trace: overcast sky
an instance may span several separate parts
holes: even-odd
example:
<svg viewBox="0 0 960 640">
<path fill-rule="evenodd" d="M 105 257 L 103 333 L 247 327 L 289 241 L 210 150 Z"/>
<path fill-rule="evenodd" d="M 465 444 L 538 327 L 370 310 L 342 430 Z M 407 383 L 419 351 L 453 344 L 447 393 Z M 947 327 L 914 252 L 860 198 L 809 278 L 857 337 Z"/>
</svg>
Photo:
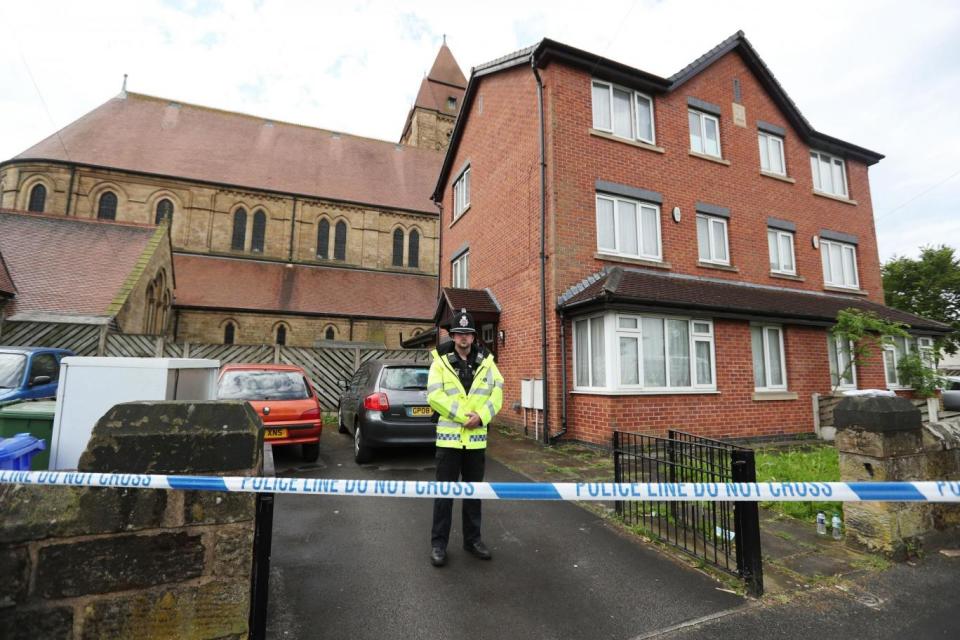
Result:
<svg viewBox="0 0 960 640">
<path fill-rule="evenodd" d="M 548 37 L 662 76 L 672 74 L 741 28 L 815 129 L 887 155 L 870 173 L 881 260 L 897 255 L 916 256 L 921 245 L 945 243 L 960 249 L 960 1 L 895 1 L 790 3 L 713 1 L 535 2 L 300 2 L 273 0 L 171 0 L 56 2 L 34 0 L 0 5 L 0 160 L 14 156 L 119 93 L 126 72 L 131 91 L 393 141 L 397 140 L 421 79 L 433 61 L 443 35 L 467 76 L 471 67 Z"/>
</svg>

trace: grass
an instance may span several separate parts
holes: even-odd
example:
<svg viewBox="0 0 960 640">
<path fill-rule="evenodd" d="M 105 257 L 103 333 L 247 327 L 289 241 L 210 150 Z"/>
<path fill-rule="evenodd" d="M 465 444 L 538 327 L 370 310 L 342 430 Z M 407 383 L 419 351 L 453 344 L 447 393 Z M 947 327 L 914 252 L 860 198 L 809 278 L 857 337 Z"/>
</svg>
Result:
<svg viewBox="0 0 960 640">
<path fill-rule="evenodd" d="M 756 455 L 757 482 L 835 482 L 840 480 L 838 454 L 835 446 L 814 446 L 785 450 L 757 450 Z M 833 512 L 842 512 L 842 502 L 812 501 L 810 502 L 765 502 L 761 505 L 788 516 L 813 523 L 819 510 L 826 514 L 828 529 Z"/>
</svg>

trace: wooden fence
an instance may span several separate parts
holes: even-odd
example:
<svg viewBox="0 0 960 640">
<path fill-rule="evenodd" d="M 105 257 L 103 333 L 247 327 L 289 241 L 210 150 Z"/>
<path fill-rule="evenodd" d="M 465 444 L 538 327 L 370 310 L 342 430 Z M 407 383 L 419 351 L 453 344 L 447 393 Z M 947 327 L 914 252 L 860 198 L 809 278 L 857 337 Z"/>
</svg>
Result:
<svg viewBox="0 0 960 640">
<path fill-rule="evenodd" d="M 194 358 L 214 359 L 222 363 L 280 363 L 298 365 L 306 371 L 319 396 L 322 408 L 327 411 L 336 410 L 340 390 L 338 382 L 348 380 L 362 363 L 375 359 L 396 360 L 409 360 L 426 363 L 430 361 L 429 350 L 395 350 L 344 346 L 309 348 L 261 344 L 251 345 L 202 344 L 171 341 L 159 336 L 113 333 L 106 326 L 39 322 L 18 322 L 6 321 L 0 327 L 0 344 L 15 346 L 43 346 L 69 349 L 83 356 Z"/>
</svg>

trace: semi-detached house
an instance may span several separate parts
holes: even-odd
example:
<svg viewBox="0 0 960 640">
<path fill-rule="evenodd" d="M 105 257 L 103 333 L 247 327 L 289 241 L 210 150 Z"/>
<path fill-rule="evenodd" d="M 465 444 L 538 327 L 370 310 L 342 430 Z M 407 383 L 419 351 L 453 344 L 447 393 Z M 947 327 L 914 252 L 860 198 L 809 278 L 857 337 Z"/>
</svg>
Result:
<svg viewBox="0 0 960 640">
<path fill-rule="evenodd" d="M 435 320 L 443 327 L 448 309 L 467 299 L 486 309 L 482 337 L 493 344 L 506 379 L 504 420 L 519 423 L 521 379 L 545 379 L 548 432 L 607 445 L 612 428 L 660 431 L 677 427 L 710 436 L 769 436 L 810 432 L 814 423 L 811 396 L 839 387 L 899 388 L 895 363 L 905 352 L 926 347 L 946 326 L 884 306 L 868 171 L 883 155 L 814 130 L 740 31 L 667 79 L 549 40 L 473 69 L 433 198 L 442 206 L 440 272 L 442 294 Z M 851 307 L 870 310 L 885 318 L 908 323 L 913 337 L 837 380 L 850 351 L 827 334 L 839 310 Z"/>
</svg>

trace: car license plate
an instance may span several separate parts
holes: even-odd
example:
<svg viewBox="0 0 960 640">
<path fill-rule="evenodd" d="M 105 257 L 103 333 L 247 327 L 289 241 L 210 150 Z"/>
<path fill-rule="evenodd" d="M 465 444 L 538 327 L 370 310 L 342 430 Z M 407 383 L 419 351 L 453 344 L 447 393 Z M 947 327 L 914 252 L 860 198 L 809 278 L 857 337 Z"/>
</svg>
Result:
<svg viewBox="0 0 960 640">
<path fill-rule="evenodd" d="M 286 428 L 266 428 L 264 435 L 265 439 L 287 438 L 288 433 Z"/>
<path fill-rule="evenodd" d="M 410 415 L 414 417 L 420 417 L 431 416 L 433 412 L 432 408 L 429 406 L 416 406 L 410 408 Z"/>
</svg>

